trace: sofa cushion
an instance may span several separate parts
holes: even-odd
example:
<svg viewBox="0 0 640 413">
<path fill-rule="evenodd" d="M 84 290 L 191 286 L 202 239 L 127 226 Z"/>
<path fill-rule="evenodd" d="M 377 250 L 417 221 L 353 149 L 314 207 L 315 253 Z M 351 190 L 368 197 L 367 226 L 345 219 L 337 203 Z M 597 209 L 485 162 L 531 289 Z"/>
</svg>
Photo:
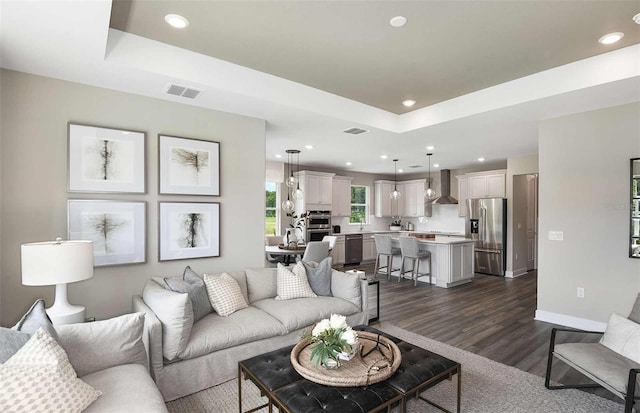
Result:
<svg viewBox="0 0 640 413">
<path fill-rule="evenodd" d="M 187 293 L 191 301 L 194 314 L 194 323 L 213 311 L 206 289 L 203 279 L 188 266 L 184 270 L 182 279 L 170 277 L 163 279 L 167 288 L 173 291 L 181 293 Z"/>
<path fill-rule="evenodd" d="M 54 411 L 75 412 L 81 412 L 101 395 L 100 391 L 96 390 L 78 378 L 64 350 L 42 327 L 30 339 L 24 346 L 5 363 L 0 366 L 0 412 L 50 412 Z"/>
<path fill-rule="evenodd" d="M 59 343 L 66 351 L 70 361 L 79 376 L 81 376 L 111 367 L 126 364 L 137 363 L 147 367 L 147 355 L 142 339 L 145 319 L 143 313 L 132 313 L 105 320 L 88 323 L 82 323 L 63 325 L 56 327 L 59 334 Z"/>
<path fill-rule="evenodd" d="M 247 284 L 249 303 L 250 303 L 267 298 L 274 298 L 277 294 L 277 270 L 274 268 L 249 268 L 245 270 L 247 280 Z"/>
<path fill-rule="evenodd" d="M 98 412 L 102 413 L 109 412 L 113 413 L 130 412 L 167 413 L 163 398 L 146 368 L 138 364 L 126 364 L 112 367 L 81 377 L 81 379 L 94 388 L 102 392 L 102 396 L 87 408 L 83 413 L 91 413 Z"/>
<path fill-rule="evenodd" d="M 264 312 L 253 307 L 248 307 L 234 313 L 227 317 L 222 317 L 214 313 L 208 315 L 194 325 L 190 339 L 184 351 L 180 353 L 180 359 L 190 359 L 219 350 L 262 339 L 285 334 L 287 332 L 282 324 Z"/>
<path fill-rule="evenodd" d="M 362 304 L 360 280 L 358 274 L 348 274 L 334 270 L 332 270 L 331 291 L 333 296 L 336 297 L 341 298 L 350 302 L 355 305 L 358 309 L 362 309 Z"/>
<path fill-rule="evenodd" d="M 247 303 L 236 280 L 226 273 L 219 276 L 213 276 L 208 274 L 204 274 L 204 281 L 206 286 L 209 299 L 213 308 L 218 315 L 225 317 L 230 315 L 238 310 L 248 307 Z"/>
<path fill-rule="evenodd" d="M 16 353 L 30 339 L 30 335 L 26 333 L 11 329 L 0 327 L 0 364 L 3 363 Z"/>
<path fill-rule="evenodd" d="M 339 298 L 331 297 L 319 297 L 315 298 L 301 298 L 282 301 L 271 299 L 266 299 L 255 302 L 253 306 L 262 310 L 276 319 L 285 326 L 288 332 L 307 327 L 325 318 L 329 318 L 332 313 L 339 314 L 346 316 L 356 313 L 361 310 L 348 301 Z"/>
<path fill-rule="evenodd" d="M 640 325 L 613 312 L 609 319 L 606 330 L 600 341 L 601 344 L 617 353 L 640 364 Z"/>
<path fill-rule="evenodd" d="M 317 296 L 310 287 L 304 267 L 301 262 L 298 262 L 291 270 L 279 263 L 277 266 L 277 293 L 276 300 L 288 300 L 298 298 L 313 297 L 317 297 Z"/>
<path fill-rule="evenodd" d="M 192 306 L 188 294 L 174 292 L 166 289 L 153 280 L 148 280 L 143 290 L 143 300 L 153 311 L 162 324 L 162 343 L 163 357 L 170 361 L 178 357 L 177 356 L 187 345 L 193 324 L 193 315 Z"/>
<path fill-rule="evenodd" d="M 34 303 L 13 328 L 15 330 L 24 332 L 33 335 L 38 329 L 42 327 L 48 332 L 50 336 L 57 340 L 57 334 L 49 317 L 46 312 L 43 299 L 37 299 Z"/>
<path fill-rule="evenodd" d="M 638 294 L 635 301 L 631 311 L 628 317 L 628 319 L 634 322 L 639 323 L 640 323 L 640 293 L 638 293 Z"/>
<path fill-rule="evenodd" d="M 554 353 L 564 359 L 588 373 L 599 380 L 608 384 L 621 393 L 626 394 L 626 390 L 628 382 L 629 370 L 634 368 L 636 369 L 640 368 L 639 364 L 613 351 L 599 343 L 564 343 L 562 344 L 556 344 L 554 348 Z M 640 394 L 640 380 L 636 386 L 636 394 Z"/>
<path fill-rule="evenodd" d="M 310 286 L 314 293 L 320 296 L 331 296 L 331 285 L 332 263 L 332 257 L 327 257 L 318 263 L 314 262 L 308 262 L 301 261 L 305 269 Z"/>
</svg>

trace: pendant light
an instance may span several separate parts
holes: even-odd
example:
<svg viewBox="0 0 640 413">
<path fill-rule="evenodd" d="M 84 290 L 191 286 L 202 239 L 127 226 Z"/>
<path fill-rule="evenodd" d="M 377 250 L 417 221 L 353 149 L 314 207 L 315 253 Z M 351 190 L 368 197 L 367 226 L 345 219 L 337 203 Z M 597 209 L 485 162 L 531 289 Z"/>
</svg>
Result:
<svg viewBox="0 0 640 413">
<path fill-rule="evenodd" d="M 431 188 L 431 180 L 430 171 L 431 159 L 432 153 L 427 153 L 428 159 L 429 159 L 428 180 L 428 187 L 425 192 L 424 197 L 429 200 L 433 198 L 435 196 L 435 192 L 436 191 Z"/>
<path fill-rule="evenodd" d="M 295 188 L 298 183 L 298 178 L 294 176 L 293 172 L 293 168 L 291 168 L 291 161 L 293 158 L 293 154 L 299 154 L 299 150 L 288 149 L 290 150 L 285 150 L 288 155 L 289 168 L 290 172 L 285 182 L 286 186 L 290 188 Z"/>
<path fill-rule="evenodd" d="M 282 210 L 288 214 L 294 211 L 295 207 L 294 203 L 290 198 L 290 187 L 287 181 L 288 181 L 289 177 L 285 182 L 287 185 L 287 200 L 282 203 Z M 293 173 L 291 169 L 291 149 L 286 151 L 288 157 L 287 162 L 287 176 L 291 175 L 293 179 Z"/>
<path fill-rule="evenodd" d="M 394 189 L 390 194 L 390 198 L 393 200 L 397 200 L 401 197 L 401 193 L 397 190 L 397 163 L 398 159 L 394 159 Z"/>
<path fill-rule="evenodd" d="M 302 200 L 304 197 L 304 192 L 300 187 L 299 183 L 299 179 L 296 179 L 296 188 L 292 193 L 292 198 L 295 200 Z M 293 155 L 294 154 L 295 154 L 297 158 L 297 165 L 296 172 L 299 173 L 299 158 L 300 150 L 291 150 Z"/>
</svg>

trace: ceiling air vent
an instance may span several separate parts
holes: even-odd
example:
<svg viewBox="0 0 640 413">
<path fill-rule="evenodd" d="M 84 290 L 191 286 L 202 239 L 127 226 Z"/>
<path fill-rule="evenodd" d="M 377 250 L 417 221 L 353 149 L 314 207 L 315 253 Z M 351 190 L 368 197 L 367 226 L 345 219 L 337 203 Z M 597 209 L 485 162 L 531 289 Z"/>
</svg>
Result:
<svg viewBox="0 0 640 413">
<path fill-rule="evenodd" d="M 343 131 L 344 133 L 353 134 L 355 135 L 370 132 L 367 130 L 355 127 L 351 128 L 350 128 Z"/>
<path fill-rule="evenodd" d="M 422 165 L 412 165 L 408 166 L 408 168 L 412 168 L 414 169 L 418 168 L 422 168 Z"/>
<path fill-rule="evenodd" d="M 198 97 L 198 96 L 204 91 L 175 84 L 169 84 L 165 89 L 166 93 L 171 95 L 185 97 L 185 98 L 194 99 Z"/>
</svg>

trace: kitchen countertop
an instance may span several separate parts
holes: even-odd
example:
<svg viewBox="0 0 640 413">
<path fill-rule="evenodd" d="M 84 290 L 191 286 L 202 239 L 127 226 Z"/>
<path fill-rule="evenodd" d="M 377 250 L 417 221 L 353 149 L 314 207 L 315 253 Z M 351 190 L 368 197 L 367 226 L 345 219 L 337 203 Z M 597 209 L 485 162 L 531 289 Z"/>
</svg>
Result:
<svg viewBox="0 0 640 413">
<path fill-rule="evenodd" d="M 411 231 L 401 230 L 397 231 L 387 230 L 381 230 L 377 231 L 362 231 L 343 233 L 335 234 L 331 234 L 337 236 L 341 236 L 359 234 L 365 235 L 382 234 L 395 234 L 404 235 L 419 234 L 447 236 L 465 237 L 465 233 L 443 232 L 417 231 Z"/>
</svg>

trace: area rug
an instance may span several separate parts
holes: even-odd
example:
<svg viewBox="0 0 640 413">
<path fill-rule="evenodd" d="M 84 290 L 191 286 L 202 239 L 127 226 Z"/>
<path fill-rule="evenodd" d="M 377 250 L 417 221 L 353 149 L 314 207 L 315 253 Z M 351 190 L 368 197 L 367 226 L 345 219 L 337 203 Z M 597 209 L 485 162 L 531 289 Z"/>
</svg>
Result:
<svg viewBox="0 0 640 413">
<path fill-rule="evenodd" d="M 624 409 L 621 404 L 598 396 L 573 389 L 550 391 L 545 388 L 543 378 L 407 331 L 384 322 L 379 329 L 415 345 L 461 363 L 462 367 L 462 394 L 461 411 L 471 413 L 592 413 L 620 412 Z M 237 379 L 222 384 L 166 404 L 171 413 L 238 412 Z M 434 387 L 423 392 L 423 396 L 446 408 L 455 411 L 455 398 L 457 382 L 455 379 L 450 381 L 446 380 Z M 266 398 L 261 398 L 255 386 L 250 381 L 243 381 L 243 412 L 264 403 Z M 423 412 L 428 413 L 440 411 L 424 402 L 414 398 L 408 402 L 407 411 L 413 413 Z M 260 411 L 266 412 L 265 408 Z"/>
</svg>

